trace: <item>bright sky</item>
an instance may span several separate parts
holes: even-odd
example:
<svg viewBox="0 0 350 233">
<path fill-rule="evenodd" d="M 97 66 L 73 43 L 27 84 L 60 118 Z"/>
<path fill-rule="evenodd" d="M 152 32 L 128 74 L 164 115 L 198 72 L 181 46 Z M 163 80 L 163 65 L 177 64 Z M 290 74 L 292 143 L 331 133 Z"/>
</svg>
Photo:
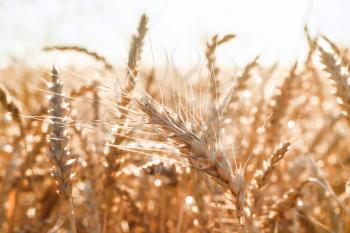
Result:
<svg viewBox="0 0 350 233">
<path fill-rule="evenodd" d="M 323 33 L 336 41 L 346 45 L 350 45 L 350 0 L 219 0 L 215 1 L 205 0 L 111 0 L 96 1 L 83 0 L 0 0 L 0 67 L 5 65 L 10 55 L 31 64 L 37 64 L 43 61 L 57 62 L 57 57 L 53 58 L 41 52 L 40 48 L 46 45 L 80 45 L 96 51 L 105 56 L 114 64 L 123 64 L 126 60 L 131 36 L 136 30 L 139 17 L 144 11 L 150 17 L 149 30 L 145 47 L 144 63 L 150 65 L 162 65 L 167 56 L 174 65 L 181 67 L 194 66 L 197 62 L 201 62 L 206 41 L 214 34 L 220 34 L 233 33 L 237 35 L 236 39 L 221 49 L 218 56 L 223 64 L 230 65 L 242 64 L 261 53 L 261 60 L 266 63 L 272 63 L 277 60 L 281 60 L 284 65 L 303 55 L 306 50 L 303 32 L 303 26 L 307 22 L 312 33 Z"/>
</svg>

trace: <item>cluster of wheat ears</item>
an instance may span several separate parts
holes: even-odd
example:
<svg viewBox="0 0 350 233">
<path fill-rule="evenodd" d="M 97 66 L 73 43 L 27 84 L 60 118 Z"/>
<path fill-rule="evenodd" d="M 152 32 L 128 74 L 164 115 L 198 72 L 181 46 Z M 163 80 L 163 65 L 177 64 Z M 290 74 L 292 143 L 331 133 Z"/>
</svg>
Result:
<svg viewBox="0 0 350 233">
<path fill-rule="evenodd" d="M 306 28 L 305 33 L 309 48 L 306 60 L 293 64 L 288 72 L 277 64 L 267 68 L 259 64 L 259 57 L 255 58 L 243 68 L 228 72 L 219 68 L 215 53 L 220 46 L 234 39 L 235 35 L 213 36 L 207 44 L 205 52 L 206 62 L 201 71 L 186 80 L 171 73 L 159 76 L 157 69 L 140 70 L 142 49 L 147 30 L 147 16 L 142 15 L 136 35 L 132 37 L 127 66 L 123 71 L 109 63 L 103 56 L 78 46 L 52 46 L 43 48 L 47 52 L 73 51 L 94 58 L 99 66 L 92 75 L 89 69 L 77 70 L 72 67 L 59 73 L 55 67 L 49 72 L 15 64 L 0 72 L 0 106 L 0 232 L 20 233 L 59 232 L 84 233 L 143 232 L 253 232 L 350 232 L 350 65 L 347 50 L 341 48 L 324 36 L 311 36 Z"/>
</svg>

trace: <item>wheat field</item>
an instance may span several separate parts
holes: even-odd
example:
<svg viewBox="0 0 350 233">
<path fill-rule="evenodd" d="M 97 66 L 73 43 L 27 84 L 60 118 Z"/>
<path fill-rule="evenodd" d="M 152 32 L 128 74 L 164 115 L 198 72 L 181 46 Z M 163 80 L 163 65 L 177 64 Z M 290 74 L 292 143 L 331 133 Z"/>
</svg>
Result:
<svg viewBox="0 0 350 233">
<path fill-rule="evenodd" d="M 277 233 L 350 232 L 350 67 L 348 50 L 324 35 L 311 35 L 305 26 L 305 40 L 309 43 L 307 57 L 287 67 L 276 64 L 272 66 L 261 65 L 258 55 L 244 66 L 231 73 L 222 68 L 215 55 L 224 44 L 235 43 L 236 34 L 213 35 L 204 47 L 206 65 L 185 79 L 175 72 L 160 76 L 159 67 L 142 67 L 142 52 L 149 26 L 147 15 L 142 15 L 131 39 L 127 64 L 123 67 L 112 64 L 101 54 L 80 46 L 52 45 L 43 48 L 43 53 L 77 53 L 94 61 L 98 67 L 92 75 L 90 67 L 43 67 L 35 69 L 20 63 L 14 63 L 0 71 L 0 232 L 19 233 L 63 232 L 79 233 L 234 232 L 272 232 Z"/>
</svg>

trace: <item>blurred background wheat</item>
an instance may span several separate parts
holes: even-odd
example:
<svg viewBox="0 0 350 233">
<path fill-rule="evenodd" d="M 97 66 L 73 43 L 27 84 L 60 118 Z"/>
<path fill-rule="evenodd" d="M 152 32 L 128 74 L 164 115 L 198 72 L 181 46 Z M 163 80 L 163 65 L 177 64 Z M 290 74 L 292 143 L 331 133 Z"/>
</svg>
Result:
<svg viewBox="0 0 350 233">
<path fill-rule="evenodd" d="M 63 233 L 166 232 L 350 232 L 350 141 L 350 76 L 348 44 L 350 39 L 348 12 L 350 5 L 347 1 L 182 1 L 22 1 L 0 1 L 1 36 L 0 58 L 0 232 L 20 233 L 57 232 Z"/>
</svg>

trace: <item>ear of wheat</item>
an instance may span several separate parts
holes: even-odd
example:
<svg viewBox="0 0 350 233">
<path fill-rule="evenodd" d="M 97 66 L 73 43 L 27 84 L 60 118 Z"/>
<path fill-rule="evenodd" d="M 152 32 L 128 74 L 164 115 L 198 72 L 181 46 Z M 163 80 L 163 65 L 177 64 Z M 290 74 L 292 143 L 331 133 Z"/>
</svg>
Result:
<svg viewBox="0 0 350 233">
<path fill-rule="evenodd" d="M 137 101 L 138 105 L 141 110 L 147 117 L 149 124 L 156 126 L 159 133 L 163 136 L 170 139 L 174 145 L 178 148 L 181 155 L 188 159 L 193 167 L 204 172 L 214 179 L 217 182 L 230 190 L 236 199 L 237 214 L 241 224 L 244 224 L 243 219 L 243 212 L 245 200 L 245 195 L 244 191 L 245 187 L 245 179 L 242 169 L 233 170 L 228 160 L 218 147 L 218 145 L 212 144 L 212 142 L 204 132 L 201 126 L 197 126 L 193 123 L 189 122 L 185 122 L 181 115 L 176 115 L 172 113 L 167 109 L 157 103 L 149 97 L 145 96 L 144 98 Z"/>
<path fill-rule="evenodd" d="M 132 95 L 135 88 L 136 81 L 135 80 L 138 74 L 138 64 L 141 58 L 143 41 L 147 31 L 147 24 L 148 18 L 146 15 L 142 15 L 138 27 L 138 34 L 133 36 L 129 53 L 127 72 L 127 83 L 121 90 L 121 95 L 117 103 L 117 109 L 118 115 L 116 120 L 118 124 L 113 130 L 111 138 L 107 144 L 105 151 L 106 164 L 105 173 L 105 179 L 104 184 L 107 189 L 105 200 L 105 214 L 110 216 L 110 204 L 114 193 L 107 188 L 113 186 L 115 177 L 112 176 L 121 168 L 121 158 L 124 151 L 119 149 L 118 145 L 119 145 L 126 139 L 125 134 L 126 120 L 128 117 Z M 103 232 L 108 232 L 109 225 L 108 220 L 109 216 L 107 216 L 103 225 Z"/>
<path fill-rule="evenodd" d="M 70 152 L 68 144 L 69 142 L 69 138 L 68 131 L 66 127 L 67 121 L 66 117 L 69 109 L 63 94 L 63 84 L 58 75 L 58 71 L 54 68 L 52 69 L 51 84 L 49 89 L 52 94 L 50 100 L 49 115 L 50 113 L 49 123 L 50 127 L 49 144 L 49 157 L 53 164 L 52 174 L 56 181 L 58 188 L 58 192 L 69 205 L 71 229 L 73 233 L 77 233 L 74 214 L 72 196 L 73 167 L 76 161 Z"/>
<path fill-rule="evenodd" d="M 292 96 L 291 90 L 293 89 L 293 84 L 296 78 L 298 77 L 296 73 L 297 63 L 295 63 L 290 70 L 288 75 L 283 82 L 280 88 L 276 91 L 271 100 L 269 104 L 270 112 L 271 110 L 271 115 L 268 119 L 266 123 L 266 142 L 268 146 L 272 147 L 276 141 L 275 141 L 278 137 L 280 135 L 281 123 L 280 121 L 286 113 L 289 104 L 291 100 Z"/>
<path fill-rule="evenodd" d="M 105 69 L 110 71 L 114 71 L 114 67 L 108 62 L 106 58 L 101 55 L 98 54 L 98 53 L 91 51 L 86 48 L 78 46 L 70 46 L 58 45 L 56 46 L 48 46 L 43 48 L 43 51 L 48 51 L 46 52 L 55 51 L 73 51 L 88 55 L 89 56 L 93 58 L 97 61 L 102 63 L 104 65 Z"/>
<path fill-rule="evenodd" d="M 340 106 L 343 114 L 349 125 L 350 125 L 350 96 L 349 73 L 349 65 L 345 59 L 344 59 L 336 45 L 329 40 L 326 40 L 330 46 L 331 51 L 327 51 L 323 47 L 319 46 L 320 55 L 321 61 L 324 66 L 324 69 L 328 74 L 329 79 L 332 81 L 332 84 L 335 88 L 335 94 L 338 99 L 337 102 Z"/>
<path fill-rule="evenodd" d="M 209 87 L 212 101 L 219 99 L 219 94 L 218 90 L 219 86 L 219 82 L 218 77 L 219 69 L 216 64 L 216 53 L 215 55 L 218 46 L 227 42 L 236 37 L 234 36 L 236 35 L 228 34 L 223 37 L 220 40 L 218 35 L 214 35 L 211 40 L 211 41 L 207 43 L 207 47 L 205 55 L 206 55 L 207 63 L 207 68 L 209 72 L 210 88 Z"/>
<path fill-rule="evenodd" d="M 23 135 L 24 131 L 23 133 L 24 127 L 22 121 L 20 117 L 20 109 L 18 105 L 15 100 L 13 100 L 5 87 L 6 86 L 0 85 L 0 102 L 5 109 L 9 112 L 13 114 L 13 115 L 14 120 L 18 123 L 20 130 L 20 134 Z"/>
</svg>

